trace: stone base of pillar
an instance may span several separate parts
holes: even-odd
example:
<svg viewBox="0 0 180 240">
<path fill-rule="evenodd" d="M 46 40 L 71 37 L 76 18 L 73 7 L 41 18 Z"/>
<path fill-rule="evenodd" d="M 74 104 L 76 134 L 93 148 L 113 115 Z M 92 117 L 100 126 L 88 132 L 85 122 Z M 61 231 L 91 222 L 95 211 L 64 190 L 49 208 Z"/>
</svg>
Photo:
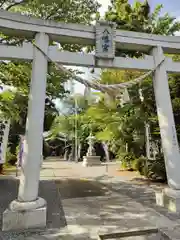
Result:
<svg viewBox="0 0 180 240">
<path fill-rule="evenodd" d="M 83 159 L 83 163 L 82 164 L 84 167 L 93 166 L 101 165 L 100 156 L 84 156 Z"/>
<path fill-rule="evenodd" d="M 163 207 L 167 208 L 169 211 L 173 212 L 180 213 L 180 190 L 174 190 L 170 188 L 167 188 L 160 192 L 156 192 L 156 204 Z"/>
<path fill-rule="evenodd" d="M 45 228 L 46 226 L 46 219 L 47 211 L 46 202 L 43 198 L 38 198 L 37 201 L 31 202 L 19 202 L 15 200 L 10 204 L 9 208 L 5 210 L 3 214 L 3 218 L 2 231 L 23 230 L 41 228 Z"/>
</svg>

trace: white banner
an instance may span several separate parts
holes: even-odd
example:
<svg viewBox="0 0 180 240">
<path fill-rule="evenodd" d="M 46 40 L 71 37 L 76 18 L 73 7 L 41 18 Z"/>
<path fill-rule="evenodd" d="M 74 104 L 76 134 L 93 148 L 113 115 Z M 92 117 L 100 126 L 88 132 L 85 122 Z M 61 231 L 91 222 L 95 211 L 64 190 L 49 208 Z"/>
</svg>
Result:
<svg viewBox="0 0 180 240">
<path fill-rule="evenodd" d="M 20 135 L 20 143 L 18 157 L 17 166 L 20 167 L 22 166 L 23 157 L 24 153 L 25 137 L 24 135 Z"/>
<path fill-rule="evenodd" d="M 10 127 L 10 120 L 1 120 L 0 123 L 0 164 L 4 164 L 6 160 L 6 154 L 8 143 L 8 139 Z"/>
</svg>

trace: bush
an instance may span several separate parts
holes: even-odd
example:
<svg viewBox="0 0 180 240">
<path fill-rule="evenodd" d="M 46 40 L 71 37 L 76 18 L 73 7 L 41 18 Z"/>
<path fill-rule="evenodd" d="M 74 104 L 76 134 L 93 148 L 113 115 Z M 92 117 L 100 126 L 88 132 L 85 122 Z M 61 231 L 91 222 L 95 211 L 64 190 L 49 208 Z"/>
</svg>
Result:
<svg viewBox="0 0 180 240">
<path fill-rule="evenodd" d="M 8 164 L 12 166 L 15 166 L 17 161 L 17 157 L 16 156 L 12 154 L 9 160 L 8 159 Z"/>
<path fill-rule="evenodd" d="M 142 156 L 142 157 L 139 158 L 134 160 L 133 164 L 133 168 L 141 174 L 139 175 L 146 175 L 147 170 L 144 168 L 148 168 L 146 167 L 147 161 L 147 159 L 146 158 Z"/>
<path fill-rule="evenodd" d="M 153 180 L 156 180 L 167 181 L 166 171 L 165 166 L 164 158 L 162 154 L 158 154 L 155 160 L 150 160 L 144 157 L 140 157 L 140 158 L 135 160 L 134 163 L 134 169 L 136 169 L 140 174 L 145 176 Z"/>
<path fill-rule="evenodd" d="M 134 170 L 133 165 L 134 159 L 135 161 L 135 156 L 134 154 L 130 152 L 131 153 L 122 153 L 119 157 L 120 162 L 121 160 L 121 164 L 122 168 L 129 170 Z"/>
<path fill-rule="evenodd" d="M 50 148 L 47 142 L 43 139 L 43 159 L 46 159 L 50 154 Z"/>
<path fill-rule="evenodd" d="M 166 171 L 164 158 L 162 154 L 159 154 L 156 158 L 156 160 L 153 160 L 149 161 L 149 167 L 150 171 L 149 176 L 150 178 L 164 181 L 167 181 L 167 178 Z"/>
<path fill-rule="evenodd" d="M 3 172 L 3 164 L 0 164 L 0 174 L 4 173 Z"/>
<path fill-rule="evenodd" d="M 15 155 L 11 153 L 9 148 L 8 147 L 6 154 L 6 159 L 5 164 L 0 164 L 0 174 L 4 173 L 3 172 L 3 167 L 4 165 L 8 166 L 9 165 L 14 166 L 16 164 L 17 160 L 17 159 L 16 155 Z"/>
<path fill-rule="evenodd" d="M 16 155 L 11 153 L 9 148 L 8 147 L 6 154 L 6 165 L 10 165 L 14 166 L 16 164 L 17 160 L 17 156 Z"/>
</svg>

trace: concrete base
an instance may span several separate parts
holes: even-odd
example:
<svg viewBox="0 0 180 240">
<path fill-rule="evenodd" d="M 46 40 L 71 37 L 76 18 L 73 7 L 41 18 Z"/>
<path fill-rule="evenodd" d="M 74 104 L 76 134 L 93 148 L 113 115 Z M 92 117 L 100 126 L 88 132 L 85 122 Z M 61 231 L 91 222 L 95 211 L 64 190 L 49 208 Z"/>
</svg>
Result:
<svg viewBox="0 0 180 240">
<path fill-rule="evenodd" d="M 16 230 L 23 230 L 37 228 L 42 228 L 46 227 L 46 219 L 47 211 L 46 202 L 43 198 L 39 198 L 35 201 L 29 202 L 20 202 L 16 200 L 12 201 L 9 206 L 9 208 L 4 211 L 3 216 L 3 220 L 2 229 L 3 231 Z"/>
<path fill-rule="evenodd" d="M 162 192 L 156 192 L 156 204 L 160 206 L 165 207 L 170 211 L 173 212 L 180 213 L 180 190 L 174 190 L 169 188 L 165 188 Z"/>
<path fill-rule="evenodd" d="M 23 230 L 35 228 L 45 228 L 46 226 L 46 214 L 47 210 L 46 207 L 42 207 L 42 208 L 32 210 L 24 211 L 14 211 L 7 209 L 4 211 L 3 216 L 3 222 L 2 231 L 17 230 Z"/>
<path fill-rule="evenodd" d="M 84 156 L 83 159 L 83 163 L 82 164 L 84 167 L 93 166 L 101 165 L 100 156 Z"/>
</svg>

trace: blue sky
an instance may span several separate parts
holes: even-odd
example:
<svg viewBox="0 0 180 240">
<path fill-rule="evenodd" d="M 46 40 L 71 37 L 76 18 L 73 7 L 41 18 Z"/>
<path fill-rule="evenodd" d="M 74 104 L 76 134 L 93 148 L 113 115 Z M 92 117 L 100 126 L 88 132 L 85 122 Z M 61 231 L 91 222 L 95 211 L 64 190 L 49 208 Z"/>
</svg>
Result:
<svg viewBox="0 0 180 240">
<path fill-rule="evenodd" d="M 164 8 L 164 11 L 172 14 L 173 15 L 178 17 L 179 15 L 180 17 L 180 1 L 178 0 L 149 0 L 149 2 L 152 8 L 153 8 L 158 4 L 163 4 Z M 132 0 L 128 1 L 132 3 L 133 2 Z"/>
<path fill-rule="evenodd" d="M 149 0 L 149 2 L 152 8 L 153 8 L 158 4 L 163 4 L 164 6 L 164 11 L 167 12 L 167 11 L 172 13 L 172 15 L 179 16 L 180 16 L 180 0 Z M 100 11 L 104 12 L 104 10 L 106 10 L 108 5 L 110 1 L 108 0 L 99 0 L 99 1 L 103 6 L 102 5 L 102 10 Z M 129 4 L 130 2 L 131 4 L 135 1 L 133 0 L 129 0 Z M 143 3 L 143 0 L 142 1 Z"/>
</svg>

